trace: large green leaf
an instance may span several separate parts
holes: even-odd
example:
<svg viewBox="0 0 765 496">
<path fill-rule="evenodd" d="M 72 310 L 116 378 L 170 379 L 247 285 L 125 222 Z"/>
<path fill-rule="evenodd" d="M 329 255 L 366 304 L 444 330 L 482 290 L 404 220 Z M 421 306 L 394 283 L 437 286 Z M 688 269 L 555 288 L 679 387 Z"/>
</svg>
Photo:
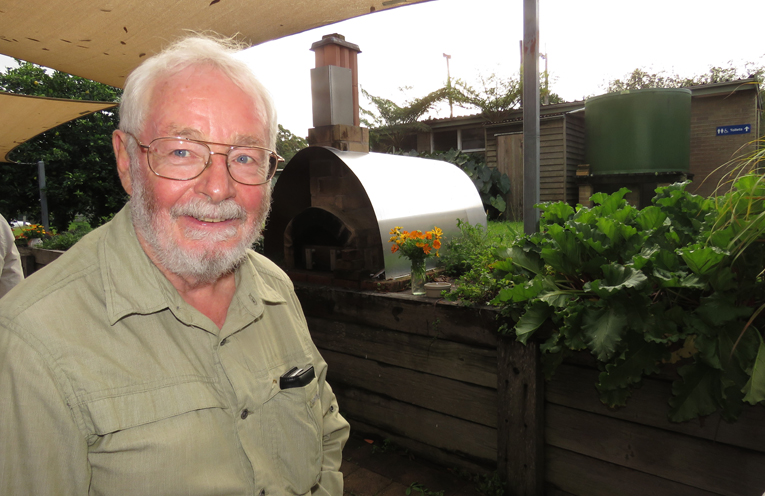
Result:
<svg viewBox="0 0 765 496">
<path fill-rule="evenodd" d="M 711 273 L 725 258 L 727 254 L 718 248 L 709 246 L 702 246 L 698 244 L 679 249 L 678 252 L 686 263 L 690 270 L 699 275 L 706 275 Z"/>
<path fill-rule="evenodd" d="M 665 224 L 667 220 L 667 216 L 658 206 L 648 206 L 640 211 L 637 216 L 636 221 L 643 230 L 650 230 L 657 229 Z"/>
<path fill-rule="evenodd" d="M 554 310 L 545 303 L 540 301 L 537 301 L 532 303 L 525 313 L 521 317 L 514 328 L 518 340 L 525 345 L 528 339 L 547 319 Z"/>
<path fill-rule="evenodd" d="M 640 271 L 617 264 L 611 264 L 601 266 L 604 277 L 600 280 L 596 280 L 586 284 L 584 289 L 589 290 L 602 297 L 607 297 L 616 292 L 628 288 L 639 288 L 647 281 L 647 277 Z"/>
<path fill-rule="evenodd" d="M 751 377 L 742 390 L 745 395 L 743 400 L 753 405 L 765 401 L 765 341 L 761 340 L 758 350 L 755 362 L 752 368 Z"/>
<path fill-rule="evenodd" d="M 639 334 L 630 331 L 626 336 L 627 348 L 614 362 L 605 365 L 605 371 L 601 372 L 597 386 L 598 390 L 602 392 L 626 387 L 641 382 L 642 376 L 659 372 L 659 362 L 669 356 L 667 348 L 661 344 L 645 342 Z M 613 403 L 608 406 L 618 406 Z"/>
<path fill-rule="evenodd" d="M 588 340 L 588 345 L 598 359 L 602 361 L 609 361 L 616 351 L 619 343 L 626 329 L 627 321 L 623 309 L 616 305 L 610 305 L 603 308 L 591 307 L 586 309 L 583 318 L 583 329 Z"/>
<path fill-rule="evenodd" d="M 673 395 L 669 402 L 670 406 L 669 419 L 674 422 L 682 422 L 714 413 L 717 409 L 722 395 L 719 371 L 702 363 L 695 363 L 680 368 L 679 373 L 683 380 L 674 382 L 672 389 Z"/>
</svg>

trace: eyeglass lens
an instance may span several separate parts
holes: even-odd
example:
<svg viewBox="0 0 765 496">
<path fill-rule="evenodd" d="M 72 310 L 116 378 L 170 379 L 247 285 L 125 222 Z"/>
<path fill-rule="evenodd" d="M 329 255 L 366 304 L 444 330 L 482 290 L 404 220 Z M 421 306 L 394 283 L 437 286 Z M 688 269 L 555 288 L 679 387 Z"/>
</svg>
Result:
<svg viewBox="0 0 765 496">
<path fill-rule="evenodd" d="M 153 141 L 149 147 L 150 164 L 155 173 L 166 178 L 181 180 L 191 179 L 201 174 L 209 162 L 212 153 L 209 147 L 202 143 L 172 138 L 161 138 Z M 227 154 L 227 164 L 231 175 L 236 181 L 247 184 L 261 184 L 269 180 L 277 162 L 269 150 L 247 147 L 233 147 Z"/>
</svg>

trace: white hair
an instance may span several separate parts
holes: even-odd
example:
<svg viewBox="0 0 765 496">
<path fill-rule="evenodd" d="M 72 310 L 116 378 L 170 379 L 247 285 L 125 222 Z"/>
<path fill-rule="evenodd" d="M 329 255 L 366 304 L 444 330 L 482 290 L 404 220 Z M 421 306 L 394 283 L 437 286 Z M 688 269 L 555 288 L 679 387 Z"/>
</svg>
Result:
<svg viewBox="0 0 765 496">
<path fill-rule="evenodd" d="M 265 114 L 268 143 L 268 148 L 275 149 L 278 129 L 276 113 L 273 101 L 269 93 L 252 72 L 246 63 L 236 58 L 234 54 L 241 50 L 245 46 L 230 39 L 197 34 L 174 42 L 159 53 L 146 60 L 128 76 L 120 104 L 120 130 L 136 135 L 140 134 L 144 125 L 154 86 L 160 80 L 194 66 L 211 66 L 223 73 L 246 94 L 250 95 L 257 106 L 262 106 Z"/>
</svg>

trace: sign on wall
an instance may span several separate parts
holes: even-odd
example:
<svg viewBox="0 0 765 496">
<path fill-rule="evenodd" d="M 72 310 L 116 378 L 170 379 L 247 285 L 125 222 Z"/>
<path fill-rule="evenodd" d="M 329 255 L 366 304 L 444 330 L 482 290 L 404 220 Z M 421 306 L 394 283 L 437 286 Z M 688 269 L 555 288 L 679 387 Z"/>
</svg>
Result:
<svg viewBox="0 0 765 496">
<path fill-rule="evenodd" d="M 751 124 L 740 124 L 742 125 L 721 126 L 717 127 L 717 136 L 731 135 L 736 134 L 746 134 L 750 133 L 751 129 Z"/>
</svg>

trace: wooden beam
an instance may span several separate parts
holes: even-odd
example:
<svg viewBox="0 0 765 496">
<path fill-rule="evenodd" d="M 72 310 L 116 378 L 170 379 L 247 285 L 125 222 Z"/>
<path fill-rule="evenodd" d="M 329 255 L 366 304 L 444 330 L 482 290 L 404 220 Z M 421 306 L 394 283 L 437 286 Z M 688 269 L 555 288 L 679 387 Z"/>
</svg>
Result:
<svg viewBox="0 0 765 496">
<path fill-rule="evenodd" d="M 540 496 L 544 494 L 544 427 L 544 380 L 541 368 L 541 359 L 537 343 L 531 342 L 524 346 L 512 337 L 505 337 L 500 340 L 498 354 L 498 434 L 497 449 L 498 473 L 507 483 L 508 495 L 513 496 Z"/>
</svg>

